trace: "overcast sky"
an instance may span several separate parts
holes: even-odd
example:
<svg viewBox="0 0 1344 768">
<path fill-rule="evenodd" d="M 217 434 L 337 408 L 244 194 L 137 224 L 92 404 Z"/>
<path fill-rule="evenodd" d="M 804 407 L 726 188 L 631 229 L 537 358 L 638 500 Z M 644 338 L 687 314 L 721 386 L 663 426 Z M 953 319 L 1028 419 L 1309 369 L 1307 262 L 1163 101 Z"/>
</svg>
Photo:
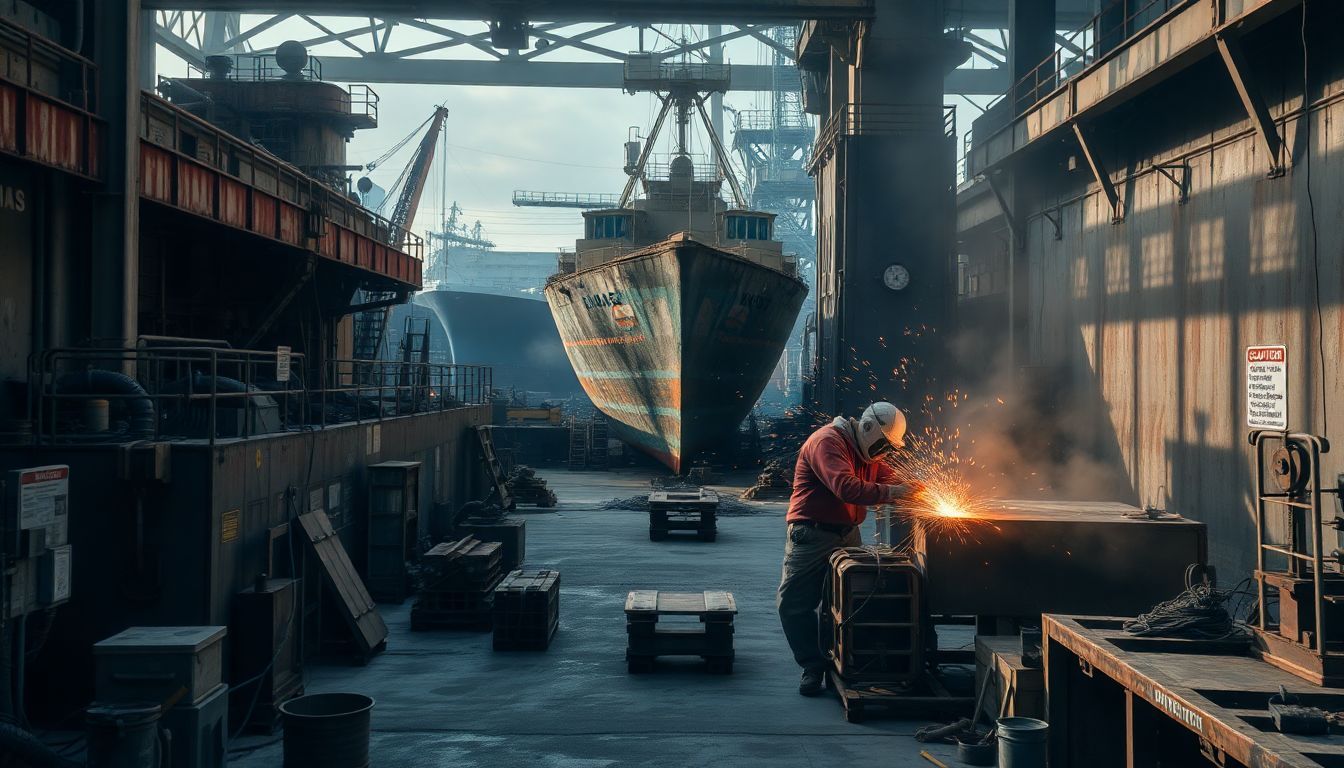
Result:
<svg viewBox="0 0 1344 768">
<path fill-rule="evenodd" d="M 618 193 L 624 184 L 622 145 L 632 125 L 648 133 L 658 104 L 651 94 L 629 95 L 616 90 L 404 85 L 374 84 L 379 100 L 379 126 L 358 132 L 348 145 L 348 162 L 364 165 L 379 157 L 423 123 L 437 104 L 445 104 L 450 112 L 445 128 L 448 155 L 436 157 L 413 229 L 419 232 L 438 227 L 447 207 L 457 200 L 467 224 L 480 220 L 485 236 L 502 249 L 553 251 L 560 247 L 571 248 L 582 227 L 578 210 L 515 207 L 510 203 L 515 189 L 555 192 Z M 250 40 L 255 49 L 271 48 L 288 39 L 311 39 L 322 32 L 298 18 L 278 24 Z M 729 42 L 725 56 L 730 63 L 760 64 L 770 62 L 770 49 L 748 38 Z M 408 163 L 419 140 L 418 134 L 395 156 L 369 174 L 381 187 L 390 187 Z M 639 43 L 633 31 L 621 31 L 588 40 L 615 51 L 635 50 Z M 412 47 L 440 38 L 398 25 L 388 50 Z M 724 98 L 727 105 L 741 109 L 768 108 L 767 95 L 735 91 Z M 421 55 L 417 58 L 485 59 L 488 55 L 465 45 Z M 160 75 L 179 76 L 186 74 L 185 64 L 160 46 L 157 61 Z M 670 39 L 703 39 L 705 28 L 668 26 L 657 28 Z M 569 49 L 546 55 L 559 61 L 608 61 L 593 53 Z M 355 55 L 340 42 L 310 47 L 313 56 Z M 319 24 L 338 32 L 360 25 L 360 19 L 318 19 Z M 472 33 L 486 28 L 482 23 L 454 22 L 453 29 Z M 649 47 L 667 48 L 669 41 L 650 32 L 645 39 Z M 725 144 L 731 146 L 731 117 L 726 118 Z M 251 27 L 262 17 L 244 17 L 243 29 Z M 566 33 L 591 29 L 596 25 L 578 25 Z M 369 48 L 367 34 L 357 44 Z M 697 147 L 709 152 L 702 138 Z M 958 121 L 968 128 L 969 116 Z"/>
</svg>

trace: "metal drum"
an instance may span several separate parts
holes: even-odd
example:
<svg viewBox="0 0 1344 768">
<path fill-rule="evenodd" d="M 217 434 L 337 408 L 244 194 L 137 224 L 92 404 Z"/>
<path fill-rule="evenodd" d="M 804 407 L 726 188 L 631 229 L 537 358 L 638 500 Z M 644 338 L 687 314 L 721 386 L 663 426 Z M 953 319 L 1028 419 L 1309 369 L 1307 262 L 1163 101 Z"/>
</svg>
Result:
<svg viewBox="0 0 1344 768">
<path fill-rule="evenodd" d="M 86 711 L 86 722 L 88 738 L 87 768 L 155 768 L 161 765 L 165 751 L 160 741 L 159 723 L 161 709 L 157 704 L 139 703 L 122 704 L 95 704 Z"/>
<path fill-rule="evenodd" d="M 369 750 L 371 711 L 375 702 L 371 697 L 354 693 L 322 693 L 295 698 L 281 705 L 284 729 L 283 742 L 283 768 L 366 768 L 370 765 Z"/>
<path fill-rule="evenodd" d="M 1038 719 L 1019 717 L 1008 717 L 997 720 L 999 768 L 1045 768 L 1047 748 L 1048 724 Z"/>
</svg>

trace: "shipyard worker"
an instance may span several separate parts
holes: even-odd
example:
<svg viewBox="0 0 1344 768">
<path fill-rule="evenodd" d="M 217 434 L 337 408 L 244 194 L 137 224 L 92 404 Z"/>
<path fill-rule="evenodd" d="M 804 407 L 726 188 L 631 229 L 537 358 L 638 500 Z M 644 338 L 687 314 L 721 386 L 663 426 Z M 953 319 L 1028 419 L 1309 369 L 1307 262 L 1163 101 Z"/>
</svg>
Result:
<svg viewBox="0 0 1344 768">
<path fill-rule="evenodd" d="M 879 402 L 869 406 L 858 420 L 840 417 L 812 433 L 800 449 L 787 516 L 787 530 L 782 579 L 777 592 L 777 606 L 784 633 L 802 673 L 798 692 L 809 697 L 822 691 L 827 660 L 819 644 L 818 610 L 829 570 L 829 558 L 836 549 L 861 546 L 859 526 L 865 519 L 867 506 L 898 502 L 917 491 L 917 482 L 900 478 L 882 458 L 891 452 L 903 448 L 907 422 L 903 413 L 889 402 Z"/>
</svg>

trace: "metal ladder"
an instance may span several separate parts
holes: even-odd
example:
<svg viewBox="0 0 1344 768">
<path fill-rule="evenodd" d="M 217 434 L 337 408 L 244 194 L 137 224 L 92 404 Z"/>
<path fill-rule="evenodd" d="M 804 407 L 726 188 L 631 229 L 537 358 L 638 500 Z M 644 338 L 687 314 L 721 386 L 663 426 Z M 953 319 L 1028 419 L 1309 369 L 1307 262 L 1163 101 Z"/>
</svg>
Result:
<svg viewBox="0 0 1344 768">
<path fill-rule="evenodd" d="M 482 453 L 482 459 L 493 486 L 492 493 L 486 498 L 487 503 L 493 498 L 497 498 L 501 509 L 508 510 L 514 508 L 514 501 L 508 488 L 502 465 L 494 449 L 491 427 L 487 426 L 475 426 Z"/>
<path fill-rule="evenodd" d="M 570 425 L 569 460 L 568 467 L 570 471 L 581 471 L 587 467 L 588 459 L 588 447 L 589 423 L 573 419 Z"/>
<path fill-rule="evenodd" d="M 588 459 L 588 468 L 596 470 L 608 470 L 608 426 L 605 419 L 598 417 L 591 423 L 589 431 Z"/>
</svg>

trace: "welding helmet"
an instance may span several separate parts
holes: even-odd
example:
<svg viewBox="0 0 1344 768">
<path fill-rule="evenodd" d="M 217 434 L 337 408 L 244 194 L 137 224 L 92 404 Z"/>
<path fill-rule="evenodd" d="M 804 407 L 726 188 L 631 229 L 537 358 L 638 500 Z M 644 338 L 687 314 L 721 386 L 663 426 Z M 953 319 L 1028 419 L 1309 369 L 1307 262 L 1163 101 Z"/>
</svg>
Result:
<svg viewBox="0 0 1344 768">
<path fill-rule="evenodd" d="M 904 447 L 904 437 L 907 427 L 905 415 L 897 408 L 889 402 L 877 402 L 865 409 L 855 429 L 858 447 L 861 457 L 867 462 L 873 462 L 894 449 Z"/>
</svg>

